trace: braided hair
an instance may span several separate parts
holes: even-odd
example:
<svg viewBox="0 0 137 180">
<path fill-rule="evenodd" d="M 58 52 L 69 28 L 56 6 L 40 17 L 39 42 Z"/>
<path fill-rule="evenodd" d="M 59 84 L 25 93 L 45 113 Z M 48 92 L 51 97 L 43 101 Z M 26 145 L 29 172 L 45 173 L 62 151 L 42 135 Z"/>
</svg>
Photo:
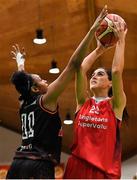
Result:
<svg viewBox="0 0 137 180">
<path fill-rule="evenodd" d="M 20 102 L 21 101 L 23 100 L 26 105 L 27 102 L 27 104 L 33 101 L 34 100 L 34 96 L 31 91 L 31 88 L 34 83 L 34 81 L 31 75 L 23 71 L 17 71 L 13 73 L 11 77 L 11 81 L 13 85 L 14 85 L 16 89 L 21 95 L 19 98 Z"/>
</svg>

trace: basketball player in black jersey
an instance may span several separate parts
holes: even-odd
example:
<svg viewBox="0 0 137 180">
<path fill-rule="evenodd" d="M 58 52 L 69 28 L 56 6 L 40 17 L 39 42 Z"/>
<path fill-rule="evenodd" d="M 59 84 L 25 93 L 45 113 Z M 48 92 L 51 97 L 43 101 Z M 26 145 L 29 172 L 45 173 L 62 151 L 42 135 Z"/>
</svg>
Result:
<svg viewBox="0 0 137 180">
<path fill-rule="evenodd" d="M 15 154 L 13 162 L 7 174 L 7 178 L 12 179 L 54 179 L 54 166 L 60 162 L 61 146 L 61 122 L 58 111 L 58 106 L 57 102 L 58 98 L 64 90 L 70 80 L 80 66 L 82 61 L 86 54 L 88 48 L 90 44 L 95 31 L 98 26 L 107 13 L 107 8 L 105 7 L 102 11 L 89 31 L 76 50 L 71 57 L 65 69 L 55 81 L 49 85 L 48 85 L 46 80 L 41 79 L 40 75 L 32 74 L 28 74 L 25 70 L 24 66 L 25 58 L 25 53 L 23 50 L 22 53 L 17 45 L 13 46 L 14 51 L 12 51 L 13 57 L 17 63 L 18 71 L 13 73 L 11 80 L 14 85 L 16 89 L 20 94 L 20 99 L 21 104 L 19 113 L 22 127 L 22 141 L 21 145 L 17 150 Z"/>
</svg>

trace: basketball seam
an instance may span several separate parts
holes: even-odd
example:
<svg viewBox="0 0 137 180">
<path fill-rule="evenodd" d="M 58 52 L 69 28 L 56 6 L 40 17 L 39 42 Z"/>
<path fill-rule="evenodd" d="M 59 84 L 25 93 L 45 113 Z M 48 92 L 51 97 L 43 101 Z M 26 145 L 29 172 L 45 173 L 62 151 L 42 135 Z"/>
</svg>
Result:
<svg viewBox="0 0 137 180">
<path fill-rule="evenodd" d="M 101 34 L 98 36 L 98 38 L 99 40 L 104 37 L 104 36 L 110 32 L 113 32 L 113 30 L 108 26 L 106 30 Z"/>
</svg>

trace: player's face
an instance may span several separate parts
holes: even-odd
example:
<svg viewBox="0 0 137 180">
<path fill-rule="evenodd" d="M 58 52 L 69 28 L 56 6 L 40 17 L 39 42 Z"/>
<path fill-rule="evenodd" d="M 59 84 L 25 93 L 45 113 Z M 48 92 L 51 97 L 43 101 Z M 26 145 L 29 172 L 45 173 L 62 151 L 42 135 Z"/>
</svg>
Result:
<svg viewBox="0 0 137 180">
<path fill-rule="evenodd" d="M 110 80 L 109 82 L 108 76 L 105 70 L 106 69 L 100 68 L 98 68 L 98 69 L 94 71 L 90 80 L 90 88 L 91 90 L 98 89 L 103 89 L 108 88 L 109 90 L 111 82 Z"/>
<path fill-rule="evenodd" d="M 31 75 L 37 88 L 38 88 L 40 94 L 43 94 L 47 92 L 48 85 L 47 80 L 40 79 L 42 78 L 40 76 L 36 74 L 33 74 Z"/>
</svg>

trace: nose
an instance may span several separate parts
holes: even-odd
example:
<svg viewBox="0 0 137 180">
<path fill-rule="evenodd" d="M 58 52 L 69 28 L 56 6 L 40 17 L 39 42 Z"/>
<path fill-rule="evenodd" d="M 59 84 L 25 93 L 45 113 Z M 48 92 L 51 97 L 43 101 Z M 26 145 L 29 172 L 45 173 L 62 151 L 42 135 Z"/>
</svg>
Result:
<svg viewBox="0 0 137 180">
<path fill-rule="evenodd" d="M 91 79 L 96 79 L 96 74 L 94 74 Z"/>
<path fill-rule="evenodd" d="M 43 80 L 45 79 L 41 80 L 46 84 L 47 84 L 47 80 Z"/>
<path fill-rule="evenodd" d="M 43 81 L 46 83 L 47 83 L 47 80 L 44 79 Z"/>
</svg>

